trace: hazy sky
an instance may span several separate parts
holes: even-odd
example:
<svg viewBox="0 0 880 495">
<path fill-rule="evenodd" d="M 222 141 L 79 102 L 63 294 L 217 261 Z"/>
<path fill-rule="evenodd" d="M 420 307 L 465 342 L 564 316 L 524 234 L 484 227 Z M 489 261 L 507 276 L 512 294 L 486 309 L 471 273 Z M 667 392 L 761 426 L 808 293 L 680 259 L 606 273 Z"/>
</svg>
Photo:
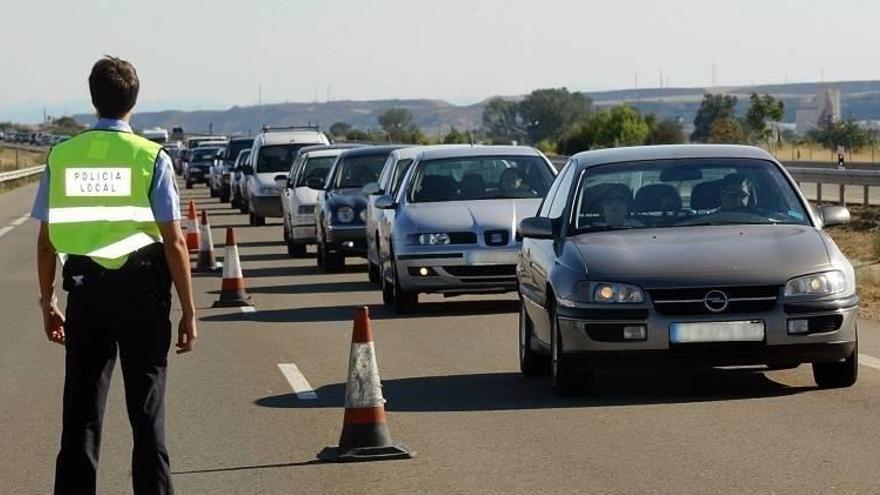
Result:
<svg viewBox="0 0 880 495">
<path fill-rule="evenodd" d="M 0 10 L 4 19 L 0 55 L 0 120 L 13 109 L 48 104 L 80 111 L 87 102 L 87 77 L 91 64 L 105 52 L 133 61 L 141 77 L 141 109 L 178 105 L 188 108 L 256 104 L 259 84 L 266 102 L 327 100 L 328 88 L 335 99 L 364 99 L 429 97 L 469 103 L 494 94 L 520 94 L 538 87 L 564 86 L 583 90 L 631 88 L 637 72 L 640 87 L 658 87 L 661 69 L 672 86 L 702 86 L 711 84 L 713 63 L 717 65 L 717 81 L 723 85 L 819 80 L 823 68 L 825 80 L 880 79 L 880 0 L 795 1 L 791 0 L 536 1 L 494 0 L 475 1 L 311 0 L 124 1 L 120 0 L 3 1 Z"/>
</svg>

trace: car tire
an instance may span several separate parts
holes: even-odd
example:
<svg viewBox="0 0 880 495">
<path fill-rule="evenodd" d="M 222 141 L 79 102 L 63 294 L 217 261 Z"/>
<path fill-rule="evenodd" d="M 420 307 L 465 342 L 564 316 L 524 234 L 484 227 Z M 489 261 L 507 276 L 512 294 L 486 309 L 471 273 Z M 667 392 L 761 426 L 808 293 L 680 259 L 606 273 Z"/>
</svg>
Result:
<svg viewBox="0 0 880 495">
<path fill-rule="evenodd" d="M 219 199 L 221 203 L 226 203 L 230 201 L 230 194 L 227 192 L 222 192 L 222 190 L 219 196 Z"/>
<path fill-rule="evenodd" d="M 255 215 L 252 211 L 248 211 L 248 221 L 249 225 L 253 226 L 257 225 L 255 223 Z"/>
<path fill-rule="evenodd" d="M 368 260 L 368 278 L 371 283 L 376 283 L 380 282 L 380 270 L 378 266 Z"/>
<path fill-rule="evenodd" d="M 185 183 L 185 188 L 187 189 L 191 189 L 193 188 L 193 184 L 191 181 L 187 180 Z"/>
<path fill-rule="evenodd" d="M 823 389 L 842 388 L 850 387 L 856 383 L 858 376 L 858 341 L 851 355 L 844 362 L 820 363 L 813 363 L 812 366 L 814 379 L 818 386 Z"/>
<path fill-rule="evenodd" d="M 288 243 L 290 240 L 290 236 L 286 220 L 283 220 L 282 223 L 283 238 L 283 242 Z"/>
<path fill-rule="evenodd" d="M 548 313 L 551 329 L 551 361 L 550 365 L 551 387 L 554 393 L 559 396 L 570 396 L 581 395 L 591 390 L 594 378 L 592 370 L 577 370 L 572 366 L 571 359 L 565 355 L 563 342 L 554 307 L 552 303 L 548 303 Z M 555 297 L 552 293 L 548 293 L 548 298 Z"/>
<path fill-rule="evenodd" d="M 262 226 L 266 225 L 266 218 L 255 213 L 254 214 L 254 225 L 257 226 Z"/>
<path fill-rule="evenodd" d="M 340 253 L 331 253 L 329 245 L 323 240 L 319 245 L 319 250 L 321 254 L 322 262 L 321 266 L 324 272 L 335 272 L 339 271 L 344 267 L 345 261 L 345 257 Z"/>
<path fill-rule="evenodd" d="M 396 265 L 393 254 L 391 256 L 392 261 L 391 266 L 392 278 L 393 282 L 392 285 L 393 293 L 392 308 L 396 314 L 408 314 L 414 312 L 418 303 L 418 293 L 406 291 L 401 288 L 397 271 Z"/>
<path fill-rule="evenodd" d="M 209 190 L 209 194 L 211 198 L 215 198 L 218 197 L 218 193 L 217 192 L 213 187 L 213 185 L 209 182 L 208 186 Z"/>
<path fill-rule="evenodd" d="M 532 349 L 533 333 L 533 324 L 525 309 L 525 303 L 521 302 L 519 318 L 519 347 L 520 369 L 523 375 L 531 377 L 546 375 L 548 371 L 548 361 L 546 357 L 537 353 Z"/>
<path fill-rule="evenodd" d="M 240 200 L 239 203 L 239 209 L 240 213 L 244 214 L 248 214 L 249 212 L 248 205 L 246 201 Z"/>
<path fill-rule="evenodd" d="M 385 277 L 383 262 L 382 264 L 380 260 L 380 280 L 382 291 L 382 295 L 383 303 L 386 307 L 390 309 L 393 307 L 394 297 L 394 292 L 393 288 L 392 283 L 388 281 L 386 275 Z"/>
</svg>

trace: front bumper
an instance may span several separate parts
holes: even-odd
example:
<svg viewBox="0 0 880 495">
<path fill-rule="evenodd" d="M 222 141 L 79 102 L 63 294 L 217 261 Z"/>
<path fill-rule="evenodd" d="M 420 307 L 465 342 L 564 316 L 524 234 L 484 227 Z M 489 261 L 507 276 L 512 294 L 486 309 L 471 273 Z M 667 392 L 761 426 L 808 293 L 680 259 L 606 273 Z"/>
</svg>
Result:
<svg viewBox="0 0 880 495">
<path fill-rule="evenodd" d="M 837 308 L 825 307 L 822 311 L 793 313 L 784 311 L 780 302 L 772 310 L 758 313 L 691 316 L 671 316 L 659 314 L 651 308 L 626 309 L 596 308 L 558 308 L 558 322 L 566 355 L 601 368 L 636 367 L 708 367 L 715 366 L 788 365 L 812 362 L 834 362 L 843 360 L 851 354 L 856 344 L 857 305 Z M 763 342 L 700 343 L 677 344 L 670 342 L 670 327 L 672 323 L 734 321 L 757 321 L 764 321 L 765 335 Z M 802 335 L 790 335 L 787 330 L 789 319 L 833 319 L 840 322 L 835 328 Z M 617 326 L 646 325 L 647 339 L 640 341 L 622 341 L 616 338 Z"/>
<path fill-rule="evenodd" d="M 258 216 L 265 217 L 277 217 L 279 218 L 283 216 L 282 207 L 280 196 L 263 196 L 253 195 L 251 199 L 254 211 Z"/>
<path fill-rule="evenodd" d="M 346 253 L 359 256 L 366 256 L 366 226 L 362 224 L 348 225 L 334 225 L 332 224 L 326 227 L 326 237 L 325 241 Z"/>
<path fill-rule="evenodd" d="M 481 247 L 477 245 L 452 245 L 439 248 L 420 246 L 404 246 L 395 255 L 398 278 L 401 286 L 404 290 L 423 293 L 439 293 L 447 295 L 480 294 L 495 294 L 515 291 L 517 287 L 515 269 L 520 250 L 519 246 L 500 248 Z M 420 273 L 422 268 L 428 269 L 428 276 Z"/>
<path fill-rule="evenodd" d="M 296 214 L 291 217 L 292 222 L 291 229 L 292 238 L 298 242 L 315 243 L 317 239 L 316 233 L 315 218 L 314 214 Z"/>
</svg>

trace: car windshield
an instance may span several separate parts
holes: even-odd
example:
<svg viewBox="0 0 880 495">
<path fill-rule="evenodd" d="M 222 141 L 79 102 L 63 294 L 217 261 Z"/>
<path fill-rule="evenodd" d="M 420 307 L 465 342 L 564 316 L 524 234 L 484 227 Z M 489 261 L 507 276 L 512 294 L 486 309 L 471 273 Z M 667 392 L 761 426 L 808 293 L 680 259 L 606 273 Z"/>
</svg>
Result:
<svg viewBox="0 0 880 495">
<path fill-rule="evenodd" d="M 307 181 L 312 178 L 318 178 L 325 179 L 329 171 L 336 159 L 336 156 L 326 156 L 322 157 L 311 157 L 307 158 L 297 181 L 296 187 L 301 187 L 305 186 Z"/>
<path fill-rule="evenodd" d="M 745 224 L 791 224 L 808 225 L 809 221 L 799 197 L 776 165 L 768 161 L 753 159 L 710 159 L 661 160 L 604 165 L 588 169 L 581 179 L 575 205 L 577 214 L 574 221 L 577 232 L 643 228 L 662 228 L 704 225 Z"/>
<path fill-rule="evenodd" d="M 296 144 L 291 144 L 264 146 L 260 148 L 255 169 L 256 173 L 271 173 L 269 172 L 285 173 L 289 172 L 298 151 L 302 147 L 311 145 L 313 143 L 300 143 Z"/>
<path fill-rule="evenodd" d="M 554 177 L 547 164 L 542 158 L 534 156 L 487 156 L 485 157 L 464 157 L 424 161 L 419 164 L 410 183 L 409 191 L 411 202 L 424 202 L 528 198 L 541 198 L 545 196 Z"/>
<path fill-rule="evenodd" d="M 253 143 L 253 139 L 243 139 L 241 140 L 237 140 L 231 141 L 228 145 L 226 157 L 230 160 L 234 160 L 239 154 L 242 150 L 251 148 Z"/>
<path fill-rule="evenodd" d="M 347 188 L 361 188 L 367 184 L 377 181 L 387 159 L 387 154 L 381 155 L 372 155 L 348 157 L 342 159 L 335 173 L 334 188 L 338 189 Z"/>
<path fill-rule="evenodd" d="M 191 161 L 212 161 L 216 158 L 217 148 L 198 148 L 194 150 L 193 149 L 192 154 Z"/>
</svg>

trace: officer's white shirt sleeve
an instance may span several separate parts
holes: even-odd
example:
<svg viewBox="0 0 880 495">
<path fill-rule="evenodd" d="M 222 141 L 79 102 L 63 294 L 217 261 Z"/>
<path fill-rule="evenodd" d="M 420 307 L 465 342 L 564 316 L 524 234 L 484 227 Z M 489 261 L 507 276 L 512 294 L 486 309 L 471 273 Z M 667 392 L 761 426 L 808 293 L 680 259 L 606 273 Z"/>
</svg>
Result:
<svg viewBox="0 0 880 495">
<path fill-rule="evenodd" d="M 158 155 L 155 166 L 152 188 L 150 194 L 150 202 L 154 217 L 157 222 L 167 222 L 180 220 L 181 218 L 179 193 L 176 182 L 172 162 L 168 154 L 163 150 Z"/>
</svg>

